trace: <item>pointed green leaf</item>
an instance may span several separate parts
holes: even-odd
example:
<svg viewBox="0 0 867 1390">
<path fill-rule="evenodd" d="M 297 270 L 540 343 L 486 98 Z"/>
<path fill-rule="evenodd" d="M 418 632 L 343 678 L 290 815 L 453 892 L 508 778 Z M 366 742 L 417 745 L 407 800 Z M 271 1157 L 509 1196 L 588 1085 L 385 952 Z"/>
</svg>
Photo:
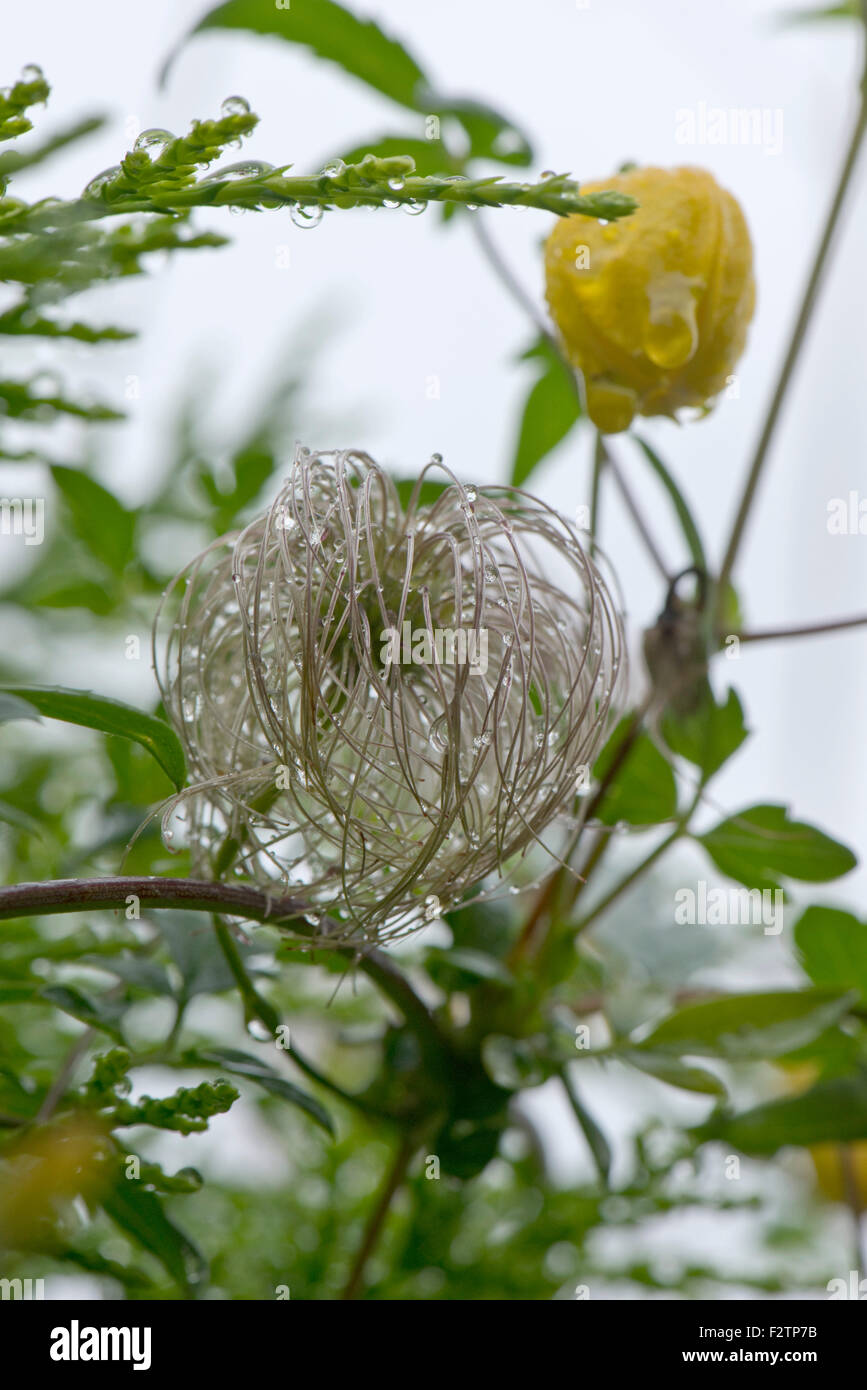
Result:
<svg viewBox="0 0 867 1390">
<path fill-rule="evenodd" d="M 676 715 L 670 711 L 663 717 L 661 730 L 664 740 L 672 752 L 697 765 L 707 778 L 713 775 L 743 743 L 749 732 L 745 724 L 743 708 L 736 692 L 730 688 L 725 704 L 718 704 L 708 682 L 697 709 L 687 715 Z"/>
<path fill-rule="evenodd" d="M 176 788 L 182 787 L 186 778 L 185 760 L 182 747 L 171 727 L 162 720 L 122 703 L 89 692 L 50 687 L 6 685 L 0 691 L 22 700 L 44 716 L 133 740 L 146 749 L 165 771 Z"/>
<path fill-rule="evenodd" d="M 234 1075 L 250 1079 L 270 1093 L 300 1108 L 333 1137 L 335 1133 L 334 1124 L 327 1110 L 312 1096 L 295 1085 L 259 1059 L 246 1053 L 230 1048 L 216 1047 L 198 1051 L 190 1056 L 190 1060 L 220 1066 Z"/>
<path fill-rule="evenodd" d="M 852 992 L 843 995 L 830 990 L 808 989 L 799 991 L 781 991 L 735 995 L 687 1006 L 671 1014 L 654 1028 L 640 1043 L 641 1051 L 650 1053 L 666 1050 L 678 1054 L 715 1056 L 722 1055 L 732 1058 L 765 1058 L 784 1055 L 802 1046 L 839 1020 L 851 1007 L 857 996 Z"/>
<path fill-rule="evenodd" d="M 540 463 L 566 436 L 581 416 L 581 410 L 577 394 L 563 365 L 543 339 L 524 354 L 525 360 L 539 360 L 544 363 L 542 373 L 531 388 L 523 410 L 511 477 L 512 486 L 522 486 Z"/>
<path fill-rule="evenodd" d="M 844 990 L 856 989 L 867 999 L 867 925 L 852 914 L 836 908 L 816 905 L 808 908 L 799 919 L 794 930 L 794 940 L 804 969 L 816 985 Z"/>
<path fill-rule="evenodd" d="M 849 1142 L 867 1139 L 867 1077 L 861 1074 L 853 1078 L 839 1078 L 823 1081 L 799 1096 L 778 1099 L 733 1116 L 715 1116 L 697 1132 L 699 1138 L 721 1140 L 747 1153 L 768 1155 L 787 1145 L 804 1146 L 827 1142 Z"/>
<path fill-rule="evenodd" d="M 180 1287 L 188 1291 L 201 1284 L 207 1273 L 207 1264 L 198 1248 L 166 1215 L 161 1200 L 138 1181 L 120 1177 L 112 1193 L 103 1200 L 102 1204 L 107 1214 L 144 1249 L 156 1257 Z"/>
<path fill-rule="evenodd" d="M 69 507 L 74 528 L 90 552 L 109 567 L 114 573 L 120 574 L 132 557 L 136 515 L 129 511 L 105 488 L 80 470 L 56 464 L 51 470 L 53 479 Z"/>
<path fill-rule="evenodd" d="M 562 1077 L 565 1090 L 575 1117 L 590 1149 L 599 1174 L 605 1186 L 609 1182 L 612 1160 L 612 1151 L 607 1139 L 594 1117 L 585 1106 L 570 1075 L 565 1072 Z"/>
<path fill-rule="evenodd" d="M 850 850 L 811 825 L 790 819 L 786 807 L 766 803 L 748 808 L 730 817 L 697 839 L 723 874 L 751 888 L 775 888 L 782 877 L 807 882 L 825 882 L 845 875 L 857 864 L 856 856 Z"/>
<path fill-rule="evenodd" d="M 75 987 L 63 985 L 54 985 L 43 988 L 38 996 L 92 1028 L 104 1032 L 118 1042 L 123 1042 L 119 1024 L 127 1005 L 119 999 L 111 999 L 105 996 L 93 998 Z"/>
<path fill-rule="evenodd" d="M 707 573 L 708 569 L 707 562 L 699 532 L 690 510 L 673 477 L 661 459 L 646 441 L 636 436 L 636 440 L 671 498 L 694 565 L 703 573 Z"/>
<path fill-rule="evenodd" d="M 608 826 L 622 821 L 632 825 L 654 825 L 674 818 L 677 812 L 677 788 L 673 771 L 648 734 L 642 733 L 634 741 L 627 760 L 618 772 L 599 807 L 597 815 Z M 615 729 L 594 766 L 593 777 L 600 781 L 609 769 L 632 721 L 627 717 Z"/>
<path fill-rule="evenodd" d="M 192 32 L 221 28 L 246 30 L 309 48 L 319 58 L 338 64 L 343 70 L 404 107 L 426 116 L 450 117 L 461 123 L 469 144 L 469 156 L 495 159 L 503 163 L 528 165 L 533 152 L 525 135 L 507 118 L 492 107 L 475 100 L 448 97 L 433 90 L 421 66 L 403 44 L 387 35 L 376 22 L 361 18 L 333 0 L 291 0 L 291 4 L 277 6 L 273 0 L 229 0 L 208 12 Z M 175 55 L 165 65 L 167 71 Z"/>
<path fill-rule="evenodd" d="M 662 1082 L 677 1088 L 700 1094 L 722 1096 L 726 1094 L 726 1088 L 717 1076 L 703 1068 L 686 1064 L 677 1056 L 634 1049 L 616 1055 L 619 1059 Z"/>
<path fill-rule="evenodd" d="M 427 84 L 422 69 L 401 43 L 391 38 L 375 23 L 358 17 L 333 0 L 293 0 L 285 8 L 276 6 L 272 0 L 229 0 L 206 13 L 192 33 L 210 29 L 239 29 L 276 37 L 311 49 L 317 57 L 337 63 L 343 70 L 399 103 L 413 109 Z"/>
</svg>

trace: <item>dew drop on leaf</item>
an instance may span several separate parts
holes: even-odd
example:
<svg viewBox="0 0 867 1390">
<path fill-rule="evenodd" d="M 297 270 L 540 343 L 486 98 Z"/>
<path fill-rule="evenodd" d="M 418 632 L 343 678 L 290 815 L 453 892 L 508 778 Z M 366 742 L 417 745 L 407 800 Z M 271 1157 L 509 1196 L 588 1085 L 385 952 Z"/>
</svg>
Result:
<svg viewBox="0 0 867 1390">
<path fill-rule="evenodd" d="M 290 209 L 290 216 L 293 223 L 300 228 L 304 229 L 316 226 L 322 219 L 324 211 L 321 205 L 313 205 L 305 207 L 295 203 Z"/>
<path fill-rule="evenodd" d="M 239 115 L 245 115 L 250 113 L 250 108 L 249 104 L 244 97 L 237 95 L 233 95 L 226 98 L 223 102 L 221 108 L 221 113 L 223 117 L 229 117 Z"/>
</svg>

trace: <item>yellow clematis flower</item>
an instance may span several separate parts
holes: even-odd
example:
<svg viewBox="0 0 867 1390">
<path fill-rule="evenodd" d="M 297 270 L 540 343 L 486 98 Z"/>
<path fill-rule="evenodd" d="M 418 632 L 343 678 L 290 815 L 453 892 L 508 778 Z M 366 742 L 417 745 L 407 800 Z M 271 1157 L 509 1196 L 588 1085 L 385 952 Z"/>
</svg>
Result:
<svg viewBox="0 0 867 1390">
<path fill-rule="evenodd" d="M 576 216 L 560 219 L 546 241 L 545 260 L 548 305 L 568 356 L 584 375 L 589 416 L 601 431 L 612 434 L 628 428 L 636 414 L 674 416 L 681 407 L 704 408 L 725 387 L 742 352 L 755 304 L 752 245 L 740 204 L 708 172 L 691 166 L 672 169 L 637 168 L 601 182 L 582 185 L 583 193 L 615 188 L 636 198 L 641 206 L 632 216 L 607 224 Z"/>
</svg>

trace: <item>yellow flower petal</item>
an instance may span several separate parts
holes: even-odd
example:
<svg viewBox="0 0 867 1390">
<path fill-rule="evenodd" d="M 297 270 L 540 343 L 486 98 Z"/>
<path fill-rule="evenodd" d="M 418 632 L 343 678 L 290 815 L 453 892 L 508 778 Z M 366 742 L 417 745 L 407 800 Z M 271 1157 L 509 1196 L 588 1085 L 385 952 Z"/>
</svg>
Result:
<svg viewBox="0 0 867 1390">
<path fill-rule="evenodd" d="M 672 416 L 685 407 L 703 408 L 724 388 L 743 350 L 755 302 L 751 239 L 737 201 L 704 170 L 688 167 L 669 170 L 651 167 L 633 170 L 613 178 L 581 187 L 586 194 L 610 187 L 634 196 L 641 206 L 633 216 L 609 225 L 578 216 L 558 220 L 545 245 L 547 301 L 567 354 L 584 375 L 589 415 L 604 433 L 626 430 L 636 414 Z"/>
</svg>

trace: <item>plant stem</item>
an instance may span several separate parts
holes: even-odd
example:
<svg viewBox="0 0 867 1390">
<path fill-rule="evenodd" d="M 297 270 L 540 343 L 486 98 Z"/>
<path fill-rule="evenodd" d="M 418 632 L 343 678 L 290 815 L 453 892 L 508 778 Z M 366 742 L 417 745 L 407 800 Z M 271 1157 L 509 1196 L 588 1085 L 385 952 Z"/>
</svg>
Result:
<svg viewBox="0 0 867 1390">
<path fill-rule="evenodd" d="M 117 877 L 91 880 L 57 880 L 0 888 L 0 921 L 34 914 L 43 915 L 74 912 L 96 907 L 123 909 L 131 895 L 156 907 L 185 909 L 234 916 L 263 924 L 283 924 L 305 917 L 310 908 L 293 897 L 274 898 L 254 888 L 205 880 L 147 877 Z M 361 952 L 349 945 L 330 947 L 361 970 L 400 1011 L 416 1035 L 429 1064 L 441 1064 L 449 1047 L 430 1010 L 414 991 L 410 983 L 389 957 L 377 950 Z"/>
<path fill-rule="evenodd" d="M 568 871 L 568 862 L 577 844 L 576 835 L 565 854 L 565 863 L 558 868 L 541 890 L 535 906 L 509 956 L 510 965 L 516 964 L 532 945 L 540 922 L 546 913 L 551 916 L 556 905 L 561 884 Z M 590 800 L 581 827 L 594 817 L 619 773 L 625 765 L 643 728 L 643 722 L 652 701 L 648 697 L 633 714 L 629 725 L 611 761 Z M 601 852 L 595 857 L 591 854 L 588 865 L 592 866 L 601 856 Z M 579 879 L 578 892 L 585 885 Z"/>
<path fill-rule="evenodd" d="M 565 367 L 577 393 L 578 389 L 571 366 L 563 356 L 559 345 L 549 325 L 532 298 L 510 268 L 490 235 L 484 217 L 472 218 L 471 228 L 484 255 L 498 279 L 516 303 L 527 315 L 539 333 Z"/>
<path fill-rule="evenodd" d="M 46 1124 L 52 1117 L 58 1105 L 65 1094 L 78 1063 L 84 1055 L 98 1031 L 89 1027 L 75 1040 L 69 1049 L 60 1068 L 44 1098 L 36 1116 L 36 1124 Z"/>
<path fill-rule="evenodd" d="M 573 933 L 577 936 L 585 930 L 627 890 L 637 882 L 667 851 L 679 839 L 688 832 L 689 824 L 702 796 L 707 779 L 703 777 L 698 783 L 688 808 L 683 812 L 672 832 L 641 860 L 638 865 L 607 894 L 586 916 L 573 926 Z"/>
<path fill-rule="evenodd" d="M 348 1280 L 341 1296 L 341 1300 L 352 1300 L 358 1296 L 367 1263 L 377 1244 L 393 1200 L 404 1180 L 408 1167 L 416 1148 L 416 1139 L 408 1133 L 403 1135 L 387 1176 L 369 1220 Z"/>
<path fill-rule="evenodd" d="M 867 615 L 862 615 L 853 618 L 834 620 L 803 626 L 761 630 L 754 632 L 743 632 L 736 635 L 740 642 L 755 642 L 802 637 L 840 631 L 857 627 L 867 625 Z"/>
<path fill-rule="evenodd" d="M 666 584 L 670 585 L 672 577 L 645 521 L 640 508 L 631 491 L 622 472 L 613 455 L 607 439 L 600 436 L 603 454 L 608 464 L 609 469 L 648 553 Z"/>
<path fill-rule="evenodd" d="M 867 69 L 865 69 L 857 115 L 840 173 L 807 282 L 797 318 L 750 469 L 717 581 L 717 609 L 718 613 L 737 558 L 750 512 L 766 461 L 775 430 L 804 342 L 839 219 L 858 159 L 867 126 Z"/>
<path fill-rule="evenodd" d="M 583 932 L 617 900 L 625 891 L 636 883 L 647 871 L 683 834 L 683 825 L 678 825 L 668 836 L 646 855 L 632 871 L 609 891 L 596 906 L 573 926 L 572 931 L 576 936 Z"/>
<path fill-rule="evenodd" d="M 536 183 L 425 176 L 410 173 L 399 182 L 381 173 L 361 174 L 361 166 L 348 166 L 342 175 L 290 176 L 277 170 L 221 179 L 218 171 L 186 186 L 172 186 L 169 182 L 153 183 L 147 188 L 111 190 L 110 185 L 99 195 L 84 197 L 46 208 L 39 206 L 9 212 L 0 221 L 0 234 L 42 231 L 119 216 L 185 213 L 197 207 L 238 207 L 252 209 L 289 207 L 316 208 L 391 207 L 435 202 L 476 207 L 524 206 L 563 216 L 578 214 L 611 220 L 631 214 L 637 204 L 617 191 L 583 195 L 574 180 L 541 180 Z"/>
<path fill-rule="evenodd" d="M 594 452 L 591 487 L 590 518 L 591 555 L 596 552 L 600 522 L 601 487 L 602 474 L 608 458 L 605 449 L 602 435 L 597 431 L 594 443 Z"/>
<path fill-rule="evenodd" d="M 217 914 L 213 914 L 213 922 L 217 941 L 229 969 L 239 990 L 244 1007 L 245 1020 L 248 1024 L 253 1019 L 258 1019 L 272 1036 L 276 1036 L 280 1025 L 279 1015 L 270 1003 L 263 998 L 256 989 L 246 970 L 234 937 L 226 922 Z"/>
</svg>

